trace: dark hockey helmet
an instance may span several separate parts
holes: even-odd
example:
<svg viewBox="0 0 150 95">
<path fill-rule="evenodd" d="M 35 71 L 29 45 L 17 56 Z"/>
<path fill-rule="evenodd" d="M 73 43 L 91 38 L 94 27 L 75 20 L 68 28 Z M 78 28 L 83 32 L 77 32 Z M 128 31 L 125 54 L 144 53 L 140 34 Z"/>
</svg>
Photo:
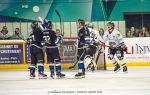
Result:
<svg viewBox="0 0 150 95">
<path fill-rule="evenodd" d="M 37 21 L 33 21 L 32 24 L 36 26 L 38 25 L 38 22 Z"/>
<path fill-rule="evenodd" d="M 51 21 L 46 22 L 52 24 L 52 21 Z"/>
<path fill-rule="evenodd" d="M 52 22 L 53 21 L 48 21 L 47 23 L 47 27 L 52 29 L 52 25 L 53 27 Z"/>
<path fill-rule="evenodd" d="M 85 21 L 82 19 L 78 19 L 79 24 L 80 23 L 84 26 L 85 25 Z"/>
<path fill-rule="evenodd" d="M 33 29 L 37 27 L 38 27 L 38 22 L 34 21 L 31 23 L 31 28 L 33 28 Z"/>
</svg>

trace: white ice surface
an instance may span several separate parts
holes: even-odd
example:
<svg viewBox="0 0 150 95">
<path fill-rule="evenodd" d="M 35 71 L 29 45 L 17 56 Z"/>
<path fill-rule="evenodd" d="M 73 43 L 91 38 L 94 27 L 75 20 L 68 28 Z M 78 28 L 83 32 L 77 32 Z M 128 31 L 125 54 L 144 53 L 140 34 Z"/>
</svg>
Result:
<svg viewBox="0 0 150 95">
<path fill-rule="evenodd" d="M 111 70 L 114 68 L 107 68 L 109 69 L 105 71 L 103 70 L 99 70 L 95 72 L 88 72 L 86 73 L 86 77 L 83 79 L 69 79 L 72 77 L 76 74 L 77 71 L 64 71 L 62 72 L 66 74 L 66 79 L 50 79 L 52 78 L 44 79 L 37 79 L 39 78 L 33 79 L 29 79 L 29 72 L 27 71 L 0 71 L 0 95 L 150 95 L 150 67 L 130 67 L 127 74 L 126 74 L 121 71 L 117 73 L 115 73 Z M 49 77 L 49 73 L 47 70 L 46 73 Z M 85 91 L 82 94 L 81 91 Z M 55 92 L 60 92 L 58 93 Z"/>
</svg>

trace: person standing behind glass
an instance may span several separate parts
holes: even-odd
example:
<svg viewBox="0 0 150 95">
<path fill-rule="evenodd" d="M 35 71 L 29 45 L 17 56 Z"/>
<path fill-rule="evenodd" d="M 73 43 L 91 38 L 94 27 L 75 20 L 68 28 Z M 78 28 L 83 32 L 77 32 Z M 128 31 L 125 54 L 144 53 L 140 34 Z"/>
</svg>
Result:
<svg viewBox="0 0 150 95">
<path fill-rule="evenodd" d="M 149 37 L 150 35 L 146 27 L 144 25 L 138 35 L 140 37 Z"/>
<path fill-rule="evenodd" d="M 8 33 L 7 26 L 3 26 L 2 30 L 0 32 L 0 38 L 1 40 L 5 40 L 10 39 L 10 35 Z"/>
<path fill-rule="evenodd" d="M 101 37 L 104 35 L 104 29 L 102 28 L 100 28 L 99 33 Z"/>
<path fill-rule="evenodd" d="M 129 38 L 133 37 L 137 37 L 136 30 L 134 26 L 131 26 L 131 27 L 127 34 L 127 37 L 131 37 Z"/>
<path fill-rule="evenodd" d="M 22 34 L 21 33 L 20 29 L 19 28 L 15 28 L 15 33 L 12 35 L 12 39 L 24 40 L 24 38 Z"/>
</svg>

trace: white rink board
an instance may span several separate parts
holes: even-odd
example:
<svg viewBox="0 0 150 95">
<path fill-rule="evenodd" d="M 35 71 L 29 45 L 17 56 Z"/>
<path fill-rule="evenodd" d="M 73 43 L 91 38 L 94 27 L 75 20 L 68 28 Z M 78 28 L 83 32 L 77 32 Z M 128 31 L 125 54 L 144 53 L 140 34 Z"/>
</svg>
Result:
<svg viewBox="0 0 150 95">
<path fill-rule="evenodd" d="M 139 38 L 139 37 L 137 38 L 124 38 L 124 41 L 127 46 L 128 50 L 128 53 L 125 53 L 126 62 L 130 62 L 128 63 L 133 62 L 150 62 L 150 37 L 145 37 Z M 108 50 L 107 46 L 105 50 L 106 56 L 106 63 L 110 63 L 112 62 L 108 59 L 107 54 L 108 56 Z"/>
</svg>

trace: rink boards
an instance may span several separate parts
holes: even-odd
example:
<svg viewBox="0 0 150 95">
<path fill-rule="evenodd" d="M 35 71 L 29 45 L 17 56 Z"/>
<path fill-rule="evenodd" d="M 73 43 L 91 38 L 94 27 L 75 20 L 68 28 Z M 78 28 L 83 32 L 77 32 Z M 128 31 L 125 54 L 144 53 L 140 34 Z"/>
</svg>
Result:
<svg viewBox="0 0 150 95">
<path fill-rule="evenodd" d="M 30 58 L 28 49 L 26 46 L 26 45 L 25 41 L 19 40 L 2 40 L 0 43 L 0 70 L 11 69 L 27 69 L 30 63 Z M 124 39 L 128 49 L 125 55 L 126 57 L 126 61 L 128 66 L 150 66 L 150 37 L 146 37 L 142 38 L 126 38 Z M 62 64 L 62 68 L 67 69 L 68 69 L 68 67 L 72 66 L 75 59 L 76 51 L 76 50 L 72 42 L 66 42 L 67 44 L 66 46 L 64 43 L 63 48 L 64 49 L 60 49 L 60 53 L 62 60 L 63 58 Z M 100 55 L 98 62 L 98 68 L 103 69 L 104 69 L 104 65 L 106 64 L 106 67 L 110 67 L 114 65 L 111 64 L 111 61 L 107 59 L 107 46 L 103 51 L 104 53 Z M 46 64 L 48 62 L 45 62 L 45 67 L 46 69 L 48 68 L 48 64 Z M 45 56 L 45 60 L 47 60 L 46 58 Z"/>
<path fill-rule="evenodd" d="M 125 52 L 125 56 L 126 62 L 128 66 L 150 66 L 150 37 L 144 37 L 140 38 L 138 37 L 136 38 L 124 38 L 125 43 L 127 47 L 127 52 Z M 106 46 L 105 53 L 106 57 L 105 58 L 107 65 L 108 66 L 112 66 L 112 65 L 108 63 L 111 63 L 110 59 L 109 61 L 107 57 L 108 51 L 107 47 Z"/>
</svg>

